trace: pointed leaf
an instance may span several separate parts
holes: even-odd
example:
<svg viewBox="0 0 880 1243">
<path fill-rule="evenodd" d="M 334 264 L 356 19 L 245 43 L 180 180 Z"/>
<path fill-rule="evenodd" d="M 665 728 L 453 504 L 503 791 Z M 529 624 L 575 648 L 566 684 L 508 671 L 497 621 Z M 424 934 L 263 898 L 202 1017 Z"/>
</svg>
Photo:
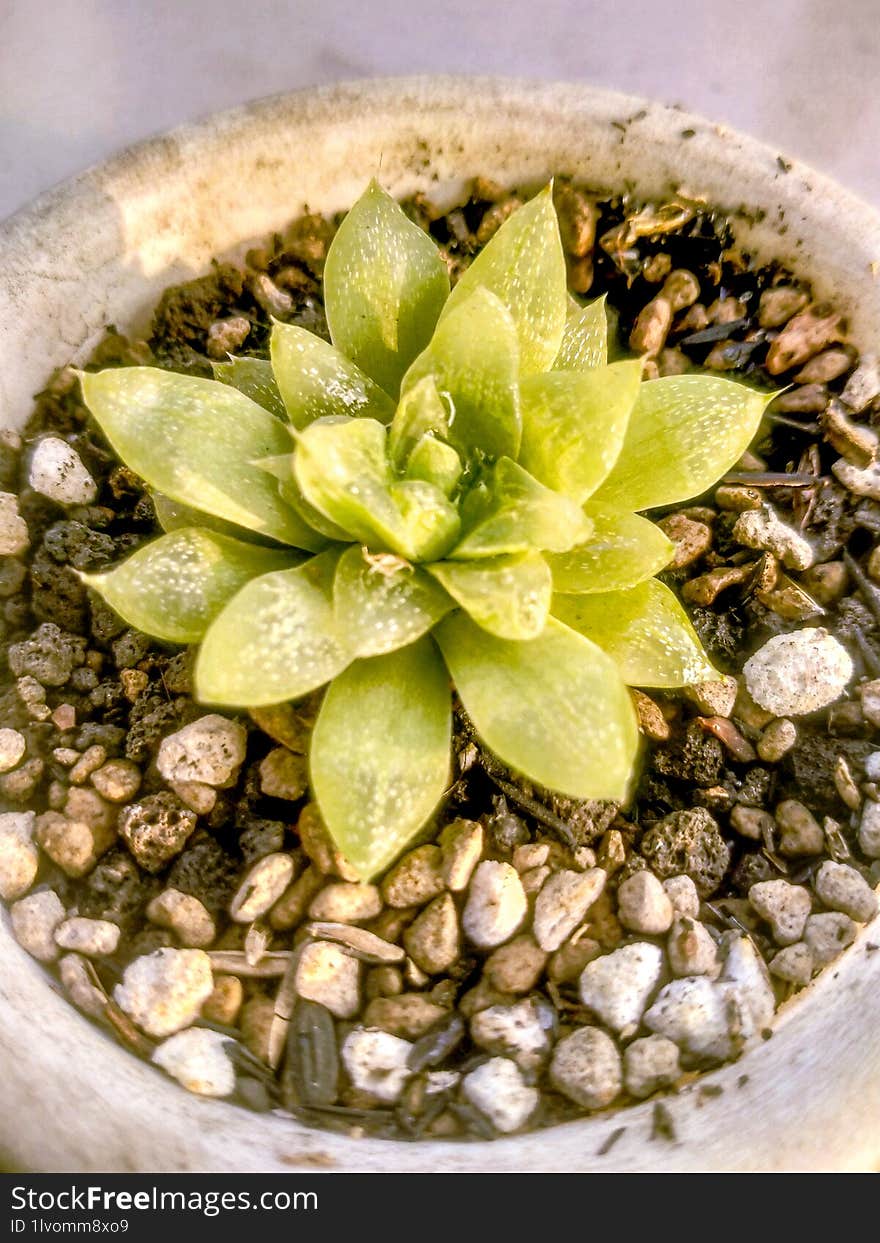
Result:
<svg viewBox="0 0 880 1243">
<path fill-rule="evenodd" d="M 287 427 L 248 397 L 223 383 L 146 367 L 125 367 L 82 375 L 82 387 L 86 403 L 119 457 L 151 486 L 176 501 L 295 546 L 310 548 L 316 535 L 284 505 L 271 478 L 252 463 L 258 459 L 290 450 L 290 437 Z"/>
<path fill-rule="evenodd" d="M 211 363 L 216 381 L 232 386 L 247 396 L 277 417 L 286 420 L 287 416 L 284 403 L 274 377 L 271 363 L 267 360 L 248 356 L 232 358 L 228 361 Z"/>
<path fill-rule="evenodd" d="M 169 533 L 185 528 L 197 527 L 219 533 L 242 542 L 262 547 L 269 547 L 277 549 L 282 546 L 277 541 L 211 515 L 207 514 L 169 498 L 157 491 L 152 491 L 150 494 L 158 523 L 164 532 Z M 309 551 L 316 551 L 321 547 L 316 536 L 316 548 Z"/>
<path fill-rule="evenodd" d="M 473 490 L 463 513 L 466 534 L 449 556 L 456 561 L 536 550 L 564 551 L 586 540 L 592 531 L 592 526 L 579 507 L 572 500 L 545 487 L 509 458 L 502 458 L 496 463 L 488 488 Z"/>
<path fill-rule="evenodd" d="M 427 569 L 479 626 L 502 638 L 514 640 L 532 639 L 541 633 L 548 615 L 552 592 L 551 576 L 548 566 L 538 552 L 530 552 L 466 562 L 445 561 L 432 564 Z"/>
<path fill-rule="evenodd" d="M 478 287 L 487 289 L 499 297 L 513 316 L 519 340 L 521 374 L 541 373 L 550 368 L 560 349 L 567 312 L 566 268 L 550 185 L 529 202 L 515 211 L 505 222 L 458 281 L 444 309 L 441 321 L 464 303 Z"/>
<path fill-rule="evenodd" d="M 521 385 L 523 436 L 519 460 L 522 466 L 543 483 L 583 504 L 609 474 L 621 451 L 628 422 L 640 389 L 641 363 L 636 360 L 583 371 L 554 371 L 525 379 Z"/>
<path fill-rule="evenodd" d="M 208 630 L 198 656 L 195 673 L 197 696 L 201 702 L 234 707 L 260 707 L 298 698 L 326 683 L 349 664 L 352 656 L 338 627 L 332 605 L 332 581 L 339 555 L 338 551 L 327 551 L 298 568 L 265 574 L 251 581 L 227 604 Z"/>
<path fill-rule="evenodd" d="M 561 595 L 553 597 L 552 613 L 568 626 L 589 638 L 613 658 L 627 684 L 642 687 L 669 688 L 715 680 L 721 677 L 709 661 L 684 609 L 672 591 L 656 579 L 650 579 L 627 590 L 583 596 Z"/>
<path fill-rule="evenodd" d="M 444 554 L 458 536 L 459 522 L 457 510 L 437 487 L 422 481 L 395 481 L 386 453 L 386 428 L 369 418 L 314 422 L 300 434 L 294 461 L 295 478 L 306 500 L 331 521 L 374 550 L 389 550 L 409 560 L 433 559 Z"/>
<path fill-rule="evenodd" d="M 441 490 L 447 497 L 451 497 L 458 487 L 463 471 L 461 459 L 453 447 L 438 439 L 429 431 L 421 439 L 411 453 L 406 469 L 406 478 L 412 480 L 422 480 L 433 484 Z"/>
<path fill-rule="evenodd" d="M 261 459 L 255 464 L 276 479 L 279 493 L 284 502 L 319 535 L 328 540 L 348 542 L 350 537 L 346 531 L 328 519 L 308 502 L 303 495 L 297 483 L 293 470 L 294 453 L 290 453 Z"/>
<path fill-rule="evenodd" d="M 294 427 L 302 429 L 318 418 L 336 416 L 369 417 L 384 423 L 391 421 L 395 406 L 386 393 L 338 349 L 314 334 L 296 325 L 276 323 L 273 327 L 270 344 L 271 364 L 286 413 Z"/>
<path fill-rule="evenodd" d="M 672 558 L 675 546 L 654 523 L 637 515 L 614 510 L 589 501 L 584 508 L 585 515 L 593 522 L 593 531 L 589 540 L 563 553 L 545 555 L 552 574 L 554 592 L 575 594 L 614 591 L 633 586 L 659 572 Z"/>
<path fill-rule="evenodd" d="M 627 795 L 638 746 L 637 724 L 630 696 L 613 663 L 598 647 L 550 617 L 541 636 L 525 643 L 499 639 L 481 629 L 460 611 L 443 620 L 434 632 L 465 708 L 485 744 L 510 767 L 543 786 L 579 799 L 602 798 L 623 800 Z"/>
<path fill-rule="evenodd" d="M 336 618 L 348 645 L 360 657 L 379 655 L 410 644 L 423 635 L 453 607 L 453 602 L 424 571 L 390 554 L 370 555 L 359 547 L 351 547 L 342 554 L 334 579 L 333 599 Z"/>
<path fill-rule="evenodd" d="M 595 496 L 605 504 L 634 511 L 675 503 L 697 496 L 708 489 L 741 457 L 758 430 L 763 412 L 774 394 L 762 394 L 733 381 L 700 373 L 665 377 L 642 384 L 629 424 L 624 444 L 614 469 Z"/>
<path fill-rule="evenodd" d="M 429 341 L 449 290 L 448 271 L 433 240 L 408 218 L 396 202 L 374 181 L 345 217 L 329 249 L 324 270 L 325 309 L 333 343 L 388 393 L 396 397 L 404 372 Z"/>
<path fill-rule="evenodd" d="M 448 440 L 448 423 L 449 409 L 438 393 L 433 375 L 427 374 L 403 392 L 389 430 L 388 451 L 395 469 L 403 472 L 413 449 L 426 434 L 433 433 Z"/>
<path fill-rule="evenodd" d="M 566 320 L 560 350 L 553 364 L 553 370 L 568 370 L 585 371 L 592 368 L 605 366 L 608 361 L 608 324 L 605 304 L 606 296 L 599 298 L 582 307 L 576 304 L 570 310 Z"/>
<path fill-rule="evenodd" d="M 428 346 L 409 369 L 403 383 L 403 394 L 428 375 L 434 380 L 439 395 L 449 406 L 448 439 L 466 458 L 478 454 L 492 458 L 508 455 L 515 458 L 519 450 L 521 431 L 518 391 L 518 347 L 516 327 L 508 310 L 495 295 L 484 289 L 479 289 L 441 321 Z"/>
<path fill-rule="evenodd" d="M 292 568 L 303 558 L 299 554 L 247 544 L 206 529 L 187 528 L 162 536 L 136 551 L 120 565 L 106 572 L 80 575 L 83 581 L 97 592 L 130 626 L 168 642 L 184 644 L 198 642 L 225 604 L 250 580 L 273 570 Z"/>
<path fill-rule="evenodd" d="M 426 823 L 446 790 L 450 772 L 451 698 L 447 674 L 432 641 L 425 637 L 410 646 L 367 660 L 359 660 L 333 681 L 325 697 L 312 736 L 310 755 L 311 782 L 323 817 L 336 844 L 364 880 L 370 880 L 388 866 Z"/>
</svg>

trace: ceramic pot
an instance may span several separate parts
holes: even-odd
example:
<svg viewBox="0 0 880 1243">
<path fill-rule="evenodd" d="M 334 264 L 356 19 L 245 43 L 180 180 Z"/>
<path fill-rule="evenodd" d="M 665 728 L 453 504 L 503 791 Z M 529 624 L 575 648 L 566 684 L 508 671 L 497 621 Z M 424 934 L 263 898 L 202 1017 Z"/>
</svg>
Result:
<svg viewBox="0 0 880 1243">
<path fill-rule="evenodd" d="M 880 337 L 880 215 L 801 164 L 783 166 L 773 149 L 676 110 L 584 86 L 540 85 L 488 79 L 420 78 L 350 84 L 262 101 L 137 146 L 47 194 L 0 227 L 0 420 L 22 427 L 36 393 L 54 368 L 86 357 L 109 322 L 135 331 L 165 286 L 203 272 L 212 256 L 234 256 L 308 206 L 323 213 L 348 207 L 374 174 L 396 196 L 423 189 L 442 203 L 478 172 L 506 184 L 539 183 L 552 173 L 569 173 L 604 191 L 633 186 L 641 198 L 661 198 L 678 191 L 733 213 L 736 237 L 763 259 L 776 258 L 807 279 L 849 317 L 854 343 L 868 351 Z M 73 1009 L 41 967 L 15 944 L 5 912 L 0 917 L 0 1150 L 13 1167 L 39 1171 L 475 1171 L 877 1169 L 880 1162 L 880 953 L 870 954 L 880 934 L 875 921 L 839 961 L 779 1014 L 772 1040 L 702 1080 L 722 1090 L 708 1098 L 694 1085 L 668 1101 L 678 1141 L 651 1140 L 652 1103 L 489 1144 L 359 1140 L 306 1129 L 290 1118 L 252 1114 L 230 1104 L 193 1097 L 126 1052 Z M 610 1134 L 625 1122 L 626 1131 L 605 1156 L 597 1155 Z"/>
</svg>

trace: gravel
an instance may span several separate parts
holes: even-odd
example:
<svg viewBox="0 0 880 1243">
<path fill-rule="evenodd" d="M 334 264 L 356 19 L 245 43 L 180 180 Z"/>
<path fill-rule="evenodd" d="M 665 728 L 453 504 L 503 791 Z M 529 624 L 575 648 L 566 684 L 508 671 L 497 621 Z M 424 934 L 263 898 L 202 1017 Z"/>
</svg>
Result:
<svg viewBox="0 0 880 1243">
<path fill-rule="evenodd" d="M 804 941 L 812 955 L 814 968 L 821 968 L 833 962 L 847 946 L 854 942 L 858 929 L 856 923 L 846 914 L 838 912 L 829 912 L 812 915 L 807 919 L 804 932 Z"/>
<path fill-rule="evenodd" d="M 121 982 L 113 992 L 117 1003 L 147 1035 L 161 1039 L 191 1025 L 199 1015 L 201 1007 L 214 990 L 210 960 L 202 950 L 163 948 L 150 954 L 137 958 L 126 968 Z"/>
<path fill-rule="evenodd" d="M 75 916 L 65 920 L 56 928 L 55 935 L 56 944 L 62 949 L 76 952 L 88 957 L 102 957 L 114 954 L 119 944 L 120 934 L 119 926 L 106 920 L 92 919 L 80 916 Z"/>
<path fill-rule="evenodd" d="M 351 1019 L 358 1011 L 360 1003 L 360 964 L 337 945 L 327 941 L 316 941 L 303 947 L 300 952 L 295 974 L 295 987 L 298 995 L 322 1005 L 339 1019 Z"/>
<path fill-rule="evenodd" d="M 544 1000 L 526 999 L 511 1005 L 495 1005 L 479 1011 L 470 1022 L 470 1035 L 475 1044 L 491 1053 L 511 1057 L 525 1074 L 533 1075 L 548 1061 L 551 1049 L 554 1009 Z"/>
<path fill-rule="evenodd" d="M 295 861 L 289 854 L 274 852 L 260 859 L 245 875 L 229 906 L 229 914 L 235 922 L 243 924 L 250 923 L 267 913 L 284 892 L 293 879 L 295 871 Z"/>
<path fill-rule="evenodd" d="M 523 1127 L 539 1103 L 539 1091 L 527 1084 L 522 1074 L 513 1061 L 503 1057 L 494 1057 L 466 1075 L 462 1083 L 462 1091 L 467 1100 L 489 1120 L 496 1130 L 503 1134 L 509 1134 Z"/>
<path fill-rule="evenodd" d="M 590 908 L 603 891 L 608 876 L 602 868 L 592 868 L 582 873 L 565 869 L 551 875 L 540 888 L 534 907 L 533 932 L 538 945 L 548 953 L 558 949 L 582 921 Z"/>
<path fill-rule="evenodd" d="M 633 1041 L 623 1052 L 623 1072 L 624 1086 L 630 1095 L 642 1099 L 663 1088 L 672 1086 L 681 1075 L 680 1054 L 677 1045 L 664 1036 L 650 1035 Z"/>
<path fill-rule="evenodd" d="M 13 769 L 20 763 L 26 752 L 26 739 L 19 731 L 9 728 L 0 728 L 0 773 L 6 773 Z"/>
<path fill-rule="evenodd" d="M 701 1058 L 724 1061 L 737 1050 L 732 1039 L 728 998 L 719 987 L 704 975 L 673 980 L 662 988 L 656 1000 L 644 1016 L 645 1025 L 653 1032 L 666 1037 L 686 1053 Z"/>
<path fill-rule="evenodd" d="M 172 1036 L 156 1047 L 151 1060 L 190 1092 L 211 1097 L 228 1097 L 234 1092 L 236 1084 L 235 1070 L 226 1048 L 228 1037 L 207 1028 L 189 1028 Z"/>
<path fill-rule="evenodd" d="M 217 714 L 209 714 L 191 723 L 180 730 L 163 738 L 155 762 L 159 772 L 168 782 L 197 783 L 215 787 L 222 787 L 232 784 L 245 756 L 247 735 L 244 727 Z"/>
<path fill-rule="evenodd" d="M 623 1081 L 623 1072 L 621 1056 L 615 1043 L 607 1033 L 598 1028 L 585 1026 L 564 1037 L 555 1047 L 549 1071 L 550 1080 L 555 1088 L 584 1109 L 597 1110 L 611 1104 L 620 1093 Z"/>
<path fill-rule="evenodd" d="M 0 896 L 6 901 L 12 901 L 23 896 L 35 881 L 39 865 L 39 852 L 33 839 L 35 816 L 32 811 L 0 813 Z"/>
<path fill-rule="evenodd" d="M 468 894 L 462 917 L 462 925 L 466 935 L 476 946 L 484 949 L 493 948 L 510 939 L 519 928 L 526 916 L 528 903 L 519 875 L 510 864 L 485 860 L 476 868 L 468 890 Z"/>
<path fill-rule="evenodd" d="M 62 505 L 89 505 L 95 500 L 97 493 L 96 483 L 74 448 L 58 437 L 46 436 L 38 441 L 31 453 L 28 481 L 34 491 Z"/>
<path fill-rule="evenodd" d="M 758 883 L 752 886 L 749 892 L 749 901 L 756 912 L 769 923 L 774 940 L 779 946 L 787 946 L 801 940 L 808 916 L 811 912 L 812 904 L 809 892 L 803 888 L 780 879 Z"/>
<path fill-rule="evenodd" d="M 874 918 L 878 910 L 878 899 L 873 889 L 854 867 L 826 860 L 820 867 L 814 878 L 815 892 L 825 905 L 832 910 L 841 912 L 858 922 L 865 923 Z"/>
<path fill-rule="evenodd" d="M 22 553 L 28 548 L 29 542 L 28 526 L 19 511 L 19 498 L 14 494 L 0 491 L 0 556 L 16 556 Z"/>
<path fill-rule="evenodd" d="M 825 629 L 811 627 L 772 637 L 745 663 L 744 670 L 747 689 L 755 702 L 778 717 L 800 716 L 814 712 L 831 704 L 842 695 L 853 675 L 852 659 L 841 643 Z"/>
<path fill-rule="evenodd" d="M 674 913 L 672 901 L 658 878 L 650 871 L 644 870 L 634 874 L 621 883 L 618 890 L 618 912 L 621 923 L 632 931 L 652 935 L 658 935 L 667 932 L 672 924 Z"/>
<path fill-rule="evenodd" d="M 410 1075 L 408 1060 L 413 1048 L 411 1043 L 386 1032 L 356 1028 L 346 1036 L 341 1048 L 342 1063 L 355 1088 L 382 1102 L 393 1103 L 398 1100 Z"/>
<path fill-rule="evenodd" d="M 39 961 L 46 963 L 54 962 L 59 956 L 59 949 L 55 939 L 55 930 L 65 917 L 65 909 L 58 895 L 53 890 L 43 889 L 30 894 L 11 904 L 10 915 L 13 933 L 19 944 L 31 955 Z"/>
<path fill-rule="evenodd" d="M 660 982 L 664 966 L 663 953 L 659 946 L 641 941 L 623 947 L 594 960 L 585 967 L 579 982 L 580 999 L 606 1026 L 619 1033 L 635 1028 L 640 1021 L 650 998 Z"/>
</svg>

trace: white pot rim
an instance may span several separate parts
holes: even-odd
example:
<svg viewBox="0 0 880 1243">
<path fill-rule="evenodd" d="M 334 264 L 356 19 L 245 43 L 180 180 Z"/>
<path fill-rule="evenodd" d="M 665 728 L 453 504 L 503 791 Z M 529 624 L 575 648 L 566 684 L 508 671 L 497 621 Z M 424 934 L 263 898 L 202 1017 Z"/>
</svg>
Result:
<svg viewBox="0 0 880 1243">
<path fill-rule="evenodd" d="M 850 316 L 855 342 L 867 350 L 880 334 L 880 284 L 871 267 L 880 257 L 880 217 L 871 207 L 797 161 L 784 170 L 774 149 L 678 110 L 592 87 L 493 78 L 448 76 L 382 79 L 301 91 L 256 102 L 137 145 L 47 193 L 0 226 L 0 419 L 21 426 L 32 396 L 53 368 L 89 351 L 106 323 L 131 324 L 167 285 L 293 217 L 305 201 L 319 211 L 343 208 L 373 172 L 398 194 L 422 187 L 442 194 L 478 171 L 513 183 L 571 171 L 603 189 L 619 188 L 630 177 L 640 197 L 658 197 L 676 188 L 730 211 L 744 204 L 763 218 L 736 222 L 736 235 L 763 257 L 774 257 L 803 274 Z M 493 1143 L 397 1142 L 352 1138 L 306 1129 L 293 1120 L 192 1097 L 123 1050 L 70 1007 L 43 970 L 14 943 L 4 911 L 0 923 L 4 969 L 0 979 L 0 1151 L 14 1167 L 48 1171 L 499 1171 L 875 1169 L 880 1161 L 880 958 L 877 922 L 800 998 L 782 1010 L 770 1042 L 664 1101 L 675 1123 L 676 1141 L 651 1140 L 653 1102 Z M 599 1154 L 612 1132 L 626 1128 L 606 1155 Z M 709 1082 L 721 1092 L 710 1097 L 700 1091 Z"/>
</svg>

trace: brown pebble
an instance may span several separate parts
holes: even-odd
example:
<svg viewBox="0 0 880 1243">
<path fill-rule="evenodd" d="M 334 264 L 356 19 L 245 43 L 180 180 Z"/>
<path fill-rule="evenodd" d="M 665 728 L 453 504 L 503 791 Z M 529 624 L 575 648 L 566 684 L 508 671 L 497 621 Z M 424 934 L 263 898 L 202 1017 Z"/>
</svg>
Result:
<svg viewBox="0 0 880 1243">
<path fill-rule="evenodd" d="M 234 1024 L 242 1006 L 244 993 L 242 982 L 238 977 L 217 975 L 214 979 L 214 987 L 212 993 L 203 1004 L 201 1014 L 206 1020 L 229 1026 Z"/>
<path fill-rule="evenodd" d="M 775 808 L 775 818 L 781 832 L 779 853 L 786 857 L 796 857 L 806 855 L 817 855 L 823 853 L 825 848 L 825 837 L 821 826 L 806 806 L 798 800 L 790 799 L 782 802 Z"/>
<path fill-rule="evenodd" d="M 548 955 L 536 943 L 530 934 L 521 934 L 507 944 L 500 947 L 491 953 L 484 966 L 484 975 L 489 984 L 500 992 L 518 995 L 528 992 L 537 985 L 548 959 Z"/>
<path fill-rule="evenodd" d="M 674 570 L 688 567 L 710 550 L 712 543 L 712 532 L 709 526 L 691 519 L 677 512 L 664 518 L 657 524 L 676 547 L 669 567 Z"/>
<path fill-rule="evenodd" d="M 61 733 L 73 729 L 76 723 L 76 710 L 72 705 L 65 703 L 55 708 L 52 714 L 51 719 Z"/>
<path fill-rule="evenodd" d="M 393 997 L 378 997 L 369 1002 L 362 1020 L 367 1027 L 374 1027 L 406 1040 L 416 1040 L 424 1034 L 448 1013 L 444 1008 L 417 993 Z"/>
<path fill-rule="evenodd" d="M 381 882 L 382 897 L 389 907 L 400 908 L 424 905 L 442 892 L 445 887 L 443 875 L 443 855 L 440 847 L 431 844 L 418 847 L 404 855 Z"/>
<path fill-rule="evenodd" d="M 320 871 L 328 875 L 334 874 L 347 881 L 357 882 L 360 878 L 357 872 L 335 845 L 315 803 L 309 803 L 303 808 L 296 826 L 302 847 L 306 854 Z"/>
<path fill-rule="evenodd" d="M 629 342 L 630 349 L 639 354 L 646 354 L 650 357 L 656 356 L 664 345 L 672 322 L 672 306 L 668 299 L 659 295 L 645 306 L 639 314 L 630 335 Z"/>
<path fill-rule="evenodd" d="M 420 968 L 430 975 L 438 974 L 451 968 L 460 954 L 461 938 L 457 911 L 451 894 L 445 893 L 432 900 L 403 934 L 404 945 L 408 953 Z"/>
<path fill-rule="evenodd" d="M 761 328 L 770 329 L 780 327 L 786 323 L 807 305 L 808 297 L 804 291 L 793 286 L 778 285 L 761 293 L 758 310 L 758 321 Z"/>
<path fill-rule="evenodd" d="M 225 360 L 230 353 L 235 353 L 243 344 L 250 332 L 251 326 L 250 322 L 245 316 L 233 316 L 228 318 L 216 321 L 209 326 L 207 337 L 207 353 L 210 358 L 217 360 Z"/>
<path fill-rule="evenodd" d="M 403 978 L 399 969 L 389 965 L 378 965 L 369 970 L 365 978 L 365 994 L 368 1000 L 397 996 L 403 992 Z"/>
<path fill-rule="evenodd" d="M 262 1062 L 269 1064 L 269 1050 L 270 1030 L 274 1021 L 275 1005 L 272 999 L 265 997 L 255 997 L 245 1003 L 242 1009 L 239 1023 L 242 1033 L 243 1042 L 250 1052 Z"/>
<path fill-rule="evenodd" d="M 637 690 L 631 690 L 630 693 L 637 711 L 639 722 L 639 729 L 645 736 L 654 741 L 667 741 L 670 735 L 670 728 L 659 706 L 647 695 Z"/>
<path fill-rule="evenodd" d="M 325 878 L 315 865 L 311 865 L 287 888 L 268 913 L 269 924 L 275 931 L 287 931 L 302 922 L 312 900 L 325 883 Z"/>
<path fill-rule="evenodd" d="M 699 297 L 700 287 L 697 277 L 690 271 L 686 269 L 674 269 L 667 277 L 659 294 L 669 302 L 673 315 L 684 310 L 695 303 Z"/>
<path fill-rule="evenodd" d="M 595 244 L 596 229 L 599 213 L 595 201 L 582 191 L 568 184 L 560 183 L 554 190 L 554 199 L 563 247 L 567 253 L 579 259 L 589 255 Z"/>
<path fill-rule="evenodd" d="M 714 716 L 697 718 L 700 725 L 704 730 L 719 739 L 727 750 L 736 761 L 742 763 L 750 763 L 757 758 L 755 750 L 745 737 L 741 734 L 732 720 L 724 717 Z"/>
<path fill-rule="evenodd" d="M 787 390 L 776 397 L 769 408 L 769 413 L 788 414 L 810 414 L 819 413 L 825 409 L 828 401 L 828 390 L 822 385 L 813 384 L 799 386 Z"/>
<path fill-rule="evenodd" d="M 804 572 L 800 578 L 801 585 L 820 605 L 831 606 L 837 603 L 846 595 L 849 588 L 849 574 L 844 561 L 830 561 L 812 567 Z"/>
<path fill-rule="evenodd" d="M 770 346 L 765 362 L 766 369 L 772 375 L 778 375 L 796 366 L 800 366 L 831 343 L 839 340 L 841 329 L 841 317 L 825 305 L 811 307 L 790 320 Z"/>
<path fill-rule="evenodd" d="M 682 589 L 683 598 L 689 603 L 702 607 L 712 605 L 722 592 L 732 587 L 741 585 L 748 581 L 754 569 L 754 564 L 738 566 L 723 566 L 713 569 L 686 582 Z"/>
<path fill-rule="evenodd" d="M 836 400 L 832 400 L 825 411 L 821 423 L 825 438 L 847 462 L 859 469 L 865 469 L 874 462 L 878 451 L 878 434 L 872 428 L 852 420 Z"/>
<path fill-rule="evenodd" d="M 795 384 L 810 384 L 815 383 L 826 384 L 838 378 L 848 370 L 852 363 L 852 355 L 847 349 L 840 347 L 833 347 L 814 355 L 794 377 Z"/>
<path fill-rule="evenodd" d="M 581 936 L 577 939 L 571 939 L 558 949 L 551 957 L 547 968 L 549 978 L 559 984 L 571 983 L 578 979 L 586 966 L 601 955 L 602 947 L 598 941 L 588 936 Z"/>
</svg>

